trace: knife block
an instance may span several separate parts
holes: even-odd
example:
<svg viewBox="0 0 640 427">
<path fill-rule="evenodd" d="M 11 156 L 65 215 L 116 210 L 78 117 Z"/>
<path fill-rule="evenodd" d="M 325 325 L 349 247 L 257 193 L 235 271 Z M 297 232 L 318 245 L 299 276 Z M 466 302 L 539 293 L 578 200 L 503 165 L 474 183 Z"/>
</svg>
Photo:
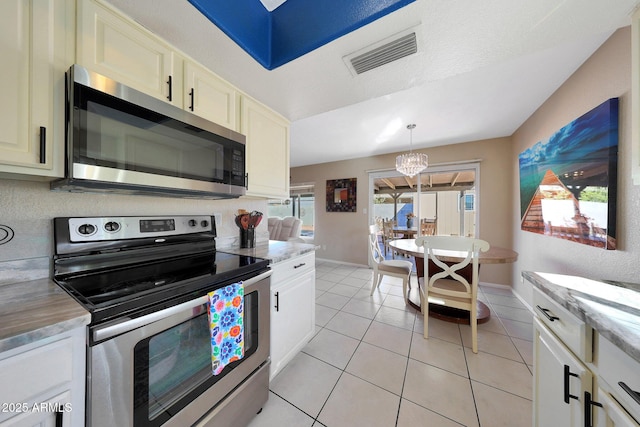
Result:
<svg viewBox="0 0 640 427">
<path fill-rule="evenodd" d="M 240 235 L 240 248 L 255 248 L 255 228 L 251 228 L 245 229 L 241 228 L 239 229 Z"/>
</svg>

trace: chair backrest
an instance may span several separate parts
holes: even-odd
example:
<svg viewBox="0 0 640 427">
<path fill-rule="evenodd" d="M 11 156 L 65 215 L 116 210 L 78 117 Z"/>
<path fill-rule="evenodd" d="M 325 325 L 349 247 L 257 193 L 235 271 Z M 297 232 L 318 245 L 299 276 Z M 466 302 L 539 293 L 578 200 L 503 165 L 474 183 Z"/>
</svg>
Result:
<svg viewBox="0 0 640 427">
<path fill-rule="evenodd" d="M 430 236 L 435 235 L 436 226 L 435 222 L 428 221 L 422 220 L 421 225 L 421 235 L 424 236 Z"/>
<path fill-rule="evenodd" d="M 302 222 L 299 218 L 288 216 L 283 218 L 271 217 L 268 218 L 269 239 L 272 240 L 286 241 L 292 238 L 298 238 L 301 234 Z"/>
<path fill-rule="evenodd" d="M 393 239 L 394 237 L 393 229 L 395 225 L 393 221 L 383 221 L 383 237 L 386 239 Z"/>
<path fill-rule="evenodd" d="M 488 251 L 490 244 L 483 240 L 466 237 L 438 236 L 423 236 L 416 239 L 416 246 L 424 246 L 425 272 L 425 286 L 430 287 L 439 279 L 450 278 L 461 283 L 466 288 L 464 292 L 453 290 L 438 290 L 439 293 L 454 297 L 477 296 L 477 290 L 479 265 L 478 261 L 479 251 Z M 439 259 L 446 256 L 465 257 L 462 261 L 455 263 L 447 262 Z M 438 272 L 429 271 L 429 261 L 432 261 Z M 471 277 L 461 271 L 471 265 Z M 442 251 L 450 251 L 448 254 Z"/>
<path fill-rule="evenodd" d="M 302 222 L 299 218 L 288 216 L 282 219 L 281 237 L 286 240 L 293 237 L 299 237 L 301 234 Z"/>
<path fill-rule="evenodd" d="M 381 251 L 380 247 L 378 243 L 378 229 L 376 225 L 369 225 L 369 252 L 370 258 L 375 268 L 384 258 Z"/>
<path fill-rule="evenodd" d="M 282 222 L 281 218 L 275 217 L 269 217 L 268 220 L 268 229 L 269 235 L 271 240 L 277 240 L 277 237 L 279 237 L 281 228 L 282 226 Z"/>
</svg>

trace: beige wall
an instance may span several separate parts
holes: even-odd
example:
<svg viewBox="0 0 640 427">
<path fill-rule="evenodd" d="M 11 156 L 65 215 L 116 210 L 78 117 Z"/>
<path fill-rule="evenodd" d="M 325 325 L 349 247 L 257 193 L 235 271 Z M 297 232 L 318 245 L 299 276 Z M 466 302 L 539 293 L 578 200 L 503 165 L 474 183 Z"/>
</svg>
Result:
<svg viewBox="0 0 640 427">
<path fill-rule="evenodd" d="M 363 265 L 367 264 L 367 246 L 366 239 L 369 216 L 364 211 L 369 209 L 368 202 L 369 198 L 368 171 L 386 169 L 393 169 L 396 154 L 392 154 L 306 166 L 291 169 L 291 184 L 315 182 L 315 234 L 314 243 L 321 246 L 316 257 Z M 511 160 L 511 143 L 509 138 L 493 139 L 438 147 L 422 150 L 429 155 L 429 160 L 431 164 L 480 159 L 480 222 L 479 229 L 480 237 L 498 246 L 511 247 L 512 237 L 512 204 L 510 189 L 503 184 L 513 181 L 513 169 L 508 166 Z M 326 212 L 326 180 L 353 178 L 357 178 L 357 213 Z M 484 265 L 481 270 L 481 280 L 489 283 L 511 284 L 511 265 Z"/>
<path fill-rule="evenodd" d="M 512 285 L 517 293 L 530 303 L 532 291 L 530 286 L 522 283 L 521 272 L 527 270 L 579 275 L 586 277 L 638 282 L 640 251 L 640 186 L 634 186 L 631 179 L 630 80 L 630 28 L 623 28 L 617 32 L 556 91 L 511 137 L 424 149 L 432 164 L 481 158 L 480 237 L 497 246 L 511 247 L 519 253 L 519 261 L 513 265 L 483 266 L 480 279 L 485 282 Z M 518 154 L 611 97 L 620 97 L 620 115 L 617 221 L 618 251 L 609 251 L 563 240 L 520 231 Z M 368 218 L 363 209 L 368 209 L 368 171 L 389 168 L 394 164 L 395 154 L 292 168 L 291 173 L 292 183 L 312 182 L 316 184 L 316 232 L 315 243 L 321 246 L 317 257 L 351 263 L 366 264 L 367 257 L 365 236 Z M 357 213 L 328 213 L 325 208 L 325 180 L 358 177 Z"/>
<path fill-rule="evenodd" d="M 519 252 L 520 258 L 513 271 L 513 281 L 516 291 L 530 302 L 532 291 L 530 285 L 521 283 L 521 271 L 529 270 L 578 275 L 587 277 L 639 282 L 640 238 L 640 186 L 633 186 L 631 176 L 631 134 L 630 119 L 631 33 L 629 27 L 619 30 L 554 93 L 513 135 L 513 152 L 511 162 L 512 175 L 516 178 L 512 187 L 512 218 L 514 242 L 514 249 Z M 519 225 L 518 154 L 542 139 L 548 138 L 552 133 L 606 100 L 619 96 L 619 151 L 617 221 L 618 250 L 609 251 L 541 235 L 521 231 Z"/>
</svg>

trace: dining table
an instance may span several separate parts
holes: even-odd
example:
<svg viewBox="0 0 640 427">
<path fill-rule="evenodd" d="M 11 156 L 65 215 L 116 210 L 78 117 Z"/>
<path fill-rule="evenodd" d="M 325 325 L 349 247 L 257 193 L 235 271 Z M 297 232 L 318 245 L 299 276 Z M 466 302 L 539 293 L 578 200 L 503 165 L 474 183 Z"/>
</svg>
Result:
<svg viewBox="0 0 640 427">
<path fill-rule="evenodd" d="M 416 235 L 418 231 L 417 227 L 395 226 L 392 229 L 394 235 L 399 235 L 401 234 L 405 239 L 410 238 L 411 238 Z"/>
<path fill-rule="evenodd" d="M 389 245 L 395 252 L 414 257 L 417 277 L 424 277 L 424 248 L 416 245 L 416 238 L 390 240 Z M 488 251 L 479 253 L 478 261 L 479 265 L 486 264 L 502 264 L 516 262 L 519 253 L 510 249 L 491 245 Z M 467 311 L 435 304 L 429 304 L 429 316 L 456 323 L 469 323 L 469 312 Z M 443 262 L 452 264 L 463 261 L 467 257 L 467 252 L 446 250 L 434 250 L 434 254 Z M 405 298 L 409 305 L 420 311 L 420 293 L 417 285 L 410 287 Z M 483 301 L 477 300 L 477 323 L 484 323 L 490 320 L 491 313 L 489 308 Z M 431 262 L 430 271 L 437 267 Z M 459 272 L 464 276 L 464 272 Z"/>
</svg>

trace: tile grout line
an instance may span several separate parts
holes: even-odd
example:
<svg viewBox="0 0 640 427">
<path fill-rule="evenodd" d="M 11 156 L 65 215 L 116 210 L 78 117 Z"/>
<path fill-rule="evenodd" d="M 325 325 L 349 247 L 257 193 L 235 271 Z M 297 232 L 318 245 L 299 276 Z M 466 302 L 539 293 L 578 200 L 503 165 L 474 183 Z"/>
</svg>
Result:
<svg viewBox="0 0 640 427">
<path fill-rule="evenodd" d="M 418 319 L 418 312 L 412 313 L 414 316 L 411 329 L 407 329 L 396 325 L 376 320 L 376 318 L 379 314 L 382 307 L 390 308 L 401 311 L 403 310 L 393 306 L 385 306 L 384 303 L 390 295 L 397 296 L 388 292 L 382 293 L 383 297 L 380 304 L 374 303 L 365 299 L 355 298 L 356 294 L 349 296 L 339 294 L 335 294 L 327 290 L 322 293 L 329 293 L 347 298 L 347 302 L 338 309 L 320 304 L 318 304 L 336 311 L 326 323 L 324 326 L 317 325 L 319 328 L 314 337 L 324 329 L 353 339 L 354 337 L 333 330 L 326 327 L 340 312 L 359 317 L 370 322 L 358 342 L 358 344 L 343 369 L 338 368 L 324 361 L 306 353 L 308 355 L 322 362 L 340 370 L 340 375 L 337 380 L 319 412 L 317 417 L 311 417 L 315 423 L 320 423 L 319 418 L 327 403 L 341 378 L 347 373 L 375 387 L 393 394 L 396 394 L 367 380 L 351 373 L 345 371 L 353 359 L 356 353 L 361 346 L 367 333 L 375 321 L 384 325 L 397 327 L 400 329 L 411 331 L 411 339 L 409 343 L 408 356 L 400 355 L 405 358 L 405 370 L 401 390 L 399 397 L 399 403 L 395 423 L 397 427 L 399 420 L 400 410 L 404 396 L 405 388 L 408 372 L 408 367 L 410 360 L 411 349 L 414 344 L 414 340 L 417 333 L 415 329 Z M 474 382 L 525 400 L 532 400 L 527 398 L 500 388 L 485 383 L 481 381 L 473 380 L 470 373 L 468 356 L 465 350 L 464 342 L 462 338 L 462 331 L 458 325 L 458 335 L 463 351 L 466 370 L 474 404 L 478 424 L 480 427 L 480 418 L 473 385 Z M 514 339 L 519 339 L 523 341 L 528 341 L 521 337 L 512 335 L 503 323 L 503 319 L 494 308 L 495 316 L 501 326 L 509 339 L 509 343 L 514 347 L 520 360 L 514 360 L 504 356 L 487 353 L 493 356 L 502 358 L 514 362 L 524 364 L 530 372 L 529 366 L 527 363 L 520 348 L 515 344 Z M 372 318 L 366 317 L 344 311 L 344 307 L 352 301 L 367 302 L 373 303 L 377 308 Z M 358 270 L 354 270 L 338 282 L 329 281 L 335 285 L 339 284 L 345 286 L 357 287 L 341 283 L 344 278 L 351 277 L 360 280 L 366 280 L 361 277 L 351 276 Z M 483 295 L 488 303 L 492 308 L 496 305 L 508 308 L 517 309 L 519 308 L 492 303 L 483 291 Z M 370 281 L 366 281 L 365 284 L 359 287 L 357 293 L 363 290 L 370 291 Z M 369 344 L 375 347 L 395 354 L 399 354 L 374 344 Z M 516 322 L 524 324 L 529 323 L 514 319 L 504 318 L 511 322 Z M 413 403 L 429 411 L 442 415 L 413 401 Z M 516 335 L 523 335 L 516 332 Z M 305 411 L 301 411 L 307 415 Z M 329 274 L 331 270 L 327 271 Z M 457 423 L 457 421 L 451 420 Z"/>
</svg>

